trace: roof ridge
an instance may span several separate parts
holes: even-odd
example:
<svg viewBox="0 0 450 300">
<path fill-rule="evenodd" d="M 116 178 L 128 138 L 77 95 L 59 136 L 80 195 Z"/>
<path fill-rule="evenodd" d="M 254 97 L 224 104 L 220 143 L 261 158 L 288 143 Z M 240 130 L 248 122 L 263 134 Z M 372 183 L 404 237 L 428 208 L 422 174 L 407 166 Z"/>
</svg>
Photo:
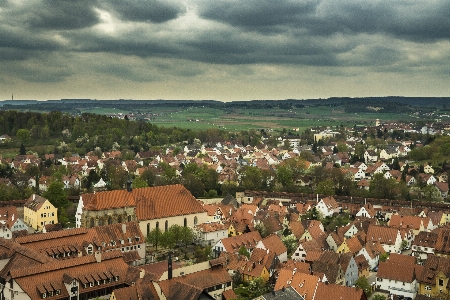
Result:
<svg viewBox="0 0 450 300">
<path fill-rule="evenodd" d="M 25 268 L 17 269 L 12 269 L 10 272 L 13 278 L 23 277 L 40 273 L 48 272 L 60 269 L 64 269 L 76 266 L 93 263 L 97 262 L 95 255 L 89 255 L 66 260 L 56 260 L 52 263 Z M 120 250 L 116 250 L 102 253 L 102 261 L 118 258 L 123 256 Z"/>
</svg>

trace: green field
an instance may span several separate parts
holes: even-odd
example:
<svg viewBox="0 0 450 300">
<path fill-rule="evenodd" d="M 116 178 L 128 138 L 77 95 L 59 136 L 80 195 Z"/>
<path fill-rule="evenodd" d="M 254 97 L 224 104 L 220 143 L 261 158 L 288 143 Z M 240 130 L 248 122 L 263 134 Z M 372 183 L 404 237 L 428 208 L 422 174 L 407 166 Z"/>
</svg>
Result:
<svg viewBox="0 0 450 300">
<path fill-rule="evenodd" d="M 328 126 L 333 127 L 341 125 L 351 127 L 355 125 L 374 125 L 376 118 L 385 121 L 417 121 L 418 117 L 407 114 L 383 113 L 346 113 L 343 108 L 338 107 L 320 106 L 310 106 L 302 108 L 282 109 L 283 108 L 264 109 L 258 108 L 230 109 L 226 111 L 219 109 L 208 107 L 177 107 L 170 106 L 166 107 L 150 108 L 146 111 L 142 109 L 136 110 L 131 107 L 129 111 L 120 110 L 115 108 L 106 108 L 100 107 L 84 111 L 85 112 L 100 114 L 107 114 L 152 113 L 151 122 L 156 125 L 166 127 L 176 127 L 195 130 L 200 130 L 212 128 L 218 128 L 233 131 L 238 131 L 252 129 L 270 128 L 274 130 L 291 129 L 297 128 L 301 131 L 312 127 L 321 126 Z"/>
</svg>

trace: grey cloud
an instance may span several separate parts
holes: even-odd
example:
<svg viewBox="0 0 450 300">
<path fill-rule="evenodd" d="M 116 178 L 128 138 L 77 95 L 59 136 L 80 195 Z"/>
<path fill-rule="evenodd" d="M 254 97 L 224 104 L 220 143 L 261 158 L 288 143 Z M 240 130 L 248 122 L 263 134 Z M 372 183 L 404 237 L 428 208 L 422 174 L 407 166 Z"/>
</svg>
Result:
<svg viewBox="0 0 450 300">
<path fill-rule="evenodd" d="M 27 8 L 28 19 L 24 20 L 29 25 L 31 29 L 38 30 L 70 30 L 88 27 L 98 24 L 99 20 L 98 14 L 94 10 L 95 1 L 87 0 L 60 0 L 56 1 L 52 0 L 44 0 L 41 2 L 35 2 L 32 6 Z"/>
<path fill-rule="evenodd" d="M 185 7 L 177 2 L 154 0 L 107 0 L 101 1 L 101 5 L 106 8 L 116 11 L 122 19 L 130 21 L 138 21 L 160 23 L 175 19 L 181 14 L 186 11 Z"/>
<path fill-rule="evenodd" d="M 257 30 L 258 28 L 262 31 L 266 31 L 268 27 L 297 23 L 302 16 L 314 13 L 317 4 L 313 1 L 299 1 L 285 0 L 281 1 L 263 0 L 250 0 L 234 2 L 219 0 L 217 1 L 207 1 L 201 2 L 200 11 L 199 13 L 201 17 L 226 23 L 235 26 L 241 26 Z M 276 29 L 274 28 L 268 31 Z"/>
<path fill-rule="evenodd" d="M 240 2 L 220 1 L 200 1 L 200 17 L 220 22 L 247 30 L 270 33 L 274 31 L 281 32 L 303 29 L 305 34 L 328 36 L 337 33 L 351 34 L 366 33 L 372 34 L 381 33 L 415 41 L 428 41 L 438 39 L 450 39 L 450 1 L 445 0 L 429 1 L 394 1 L 390 0 L 376 1 L 345 0 L 299 1 L 272 1 L 249 0 Z"/>
</svg>

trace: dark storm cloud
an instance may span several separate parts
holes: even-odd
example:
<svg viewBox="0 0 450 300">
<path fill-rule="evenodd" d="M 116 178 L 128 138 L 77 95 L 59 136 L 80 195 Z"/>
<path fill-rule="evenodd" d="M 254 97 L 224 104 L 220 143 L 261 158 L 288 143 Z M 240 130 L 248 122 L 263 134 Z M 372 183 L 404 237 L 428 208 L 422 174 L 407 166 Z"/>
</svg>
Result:
<svg viewBox="0 0 450 300">
<path fill-rule="evenodd" d="M 186 11 L 185 7 L 179 3 L 162 0 L 164 1 L 152 0 L 104 0 L 99 3 L 107 9 L 111 9 L 118 13 L 122 19 L 130 21 L 137 21 L 161 23 L 177 18 L 178 16 Z"/>
<path fill-rule="evenodd" d="M 305 34 L 318 35 L 331 35 L 337 33 L 352 34 L 365 33 L 372 34 L 381 33 L 411 40 L 423 41 L 437 39 L 450 39 L 450 1 L 445 0 L 427 1 L 368 1 L 352 0 L 292 1 L 249 0 L 240 2 L 234 2 L 219 0 L 201 2 L 200 15 L 201 17 L 244 29 L 262 32 L 281 31 L 287 32 L 303 29 Z"/>
<path fill-rule="evenodd" d="M 233 2 L 220 0 L 218 1 L 202 1 L 199 13 L 201 17 L 229 24 L 235 26 L 247 27 L 253 29 L 263 31 L 270 31 L 275 30 L 276 26 L 297 23 L 301 17 L 309 14 L 314 13 L 317 3 L 313 1 L 293 1 L 287 0 L 279 1 L 265 0 Z"/>
<path fill-rule="evenodd" d="M 31 29 L 38 30 L 68 30 L 89 27 L 98 23 L 99 19 L 97 14 L 93 9 L 93 5 L 96 1 L 84 0 L 60 0 L 56 1 L 52 0 L 44 0 L 39 2 L 37 1 L 28 7 L 28 19 L 25 20 Z"/>
<path fill-rule="evenodd" d="M 421 1 L 403 0 L 384 0 L 372 1 L 350 0 L 243 0 L 239 1 L 209 0 L 166 1 L 162 0 L 31 0 L 12 1 L 0 0 L 0 60 L 4 62 L 53 57 L 59 64 L 50 68 L 35 65 L 31 66 L 32 72 L 26 72 L 28 65 L 21 65 L 22 69 L 16 71 L 12 68 L 6 70 L 28 81 L 54 81 L 63 80 L 72 74 L 90 72 L 139 82 L 158 81 L 165 76 L 194 77 L 208 72 L 201 68 L 192 69 L 192 65 L 200 61 L 212 68 L 216 65 L 250 65 L 267 64 L 283 67 L 318 66 L 322 67 L 361 68 L 368 70 L 407 70 L 412 67 L 411 60 L 422 67 L 434 60 L 424 55 L 423 51 L 430 51 L 436 43 L 444 43 L 435 55 L 437 60 L 442 62 L 440 68 L 447 68 L 448 63 L 439 55 L 449 49 L 447 43 L 450 38 L 450 0 Z M 94 57 L 95 64 L 84 64 L 80 58 L 84 55 Z M 156 63 L 145 65 L 149 60 L 164 60 L 169 63 L 159 68 Z M 414 50 L 418 44 L 423 46 L 422 54 Z M 353 69 L 347 73 L 343 71 L 334 74 L 357 74 Z M 64 54 L 71 54 L 78 64 L 67 58 Z M 179 61 L 187 62 L 186 66 L 180 66 Z M 138 57 L 138 62 L 130 58 Z M 0 64 L 0 72 L 5 70 Z"/>
</svg>

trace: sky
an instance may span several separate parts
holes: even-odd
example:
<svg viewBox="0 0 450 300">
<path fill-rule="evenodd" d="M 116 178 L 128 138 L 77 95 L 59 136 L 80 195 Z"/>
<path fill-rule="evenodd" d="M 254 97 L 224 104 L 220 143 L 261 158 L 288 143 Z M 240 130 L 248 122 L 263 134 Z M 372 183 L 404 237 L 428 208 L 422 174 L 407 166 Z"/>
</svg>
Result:
<svg viewBox="0 0 450 300">
<path fill-rule="evenodd" d="M 18 99 L 31 99 L 42 100 L 68 98 L 113 99 L 179 99 L 232 101 L 262 99 L 303 99 L 337 97 L 395 96 L 450 96 L 450 0 L 444 0 L 176 0 L 0 0 L 0 100 Z"/>
</svg>

